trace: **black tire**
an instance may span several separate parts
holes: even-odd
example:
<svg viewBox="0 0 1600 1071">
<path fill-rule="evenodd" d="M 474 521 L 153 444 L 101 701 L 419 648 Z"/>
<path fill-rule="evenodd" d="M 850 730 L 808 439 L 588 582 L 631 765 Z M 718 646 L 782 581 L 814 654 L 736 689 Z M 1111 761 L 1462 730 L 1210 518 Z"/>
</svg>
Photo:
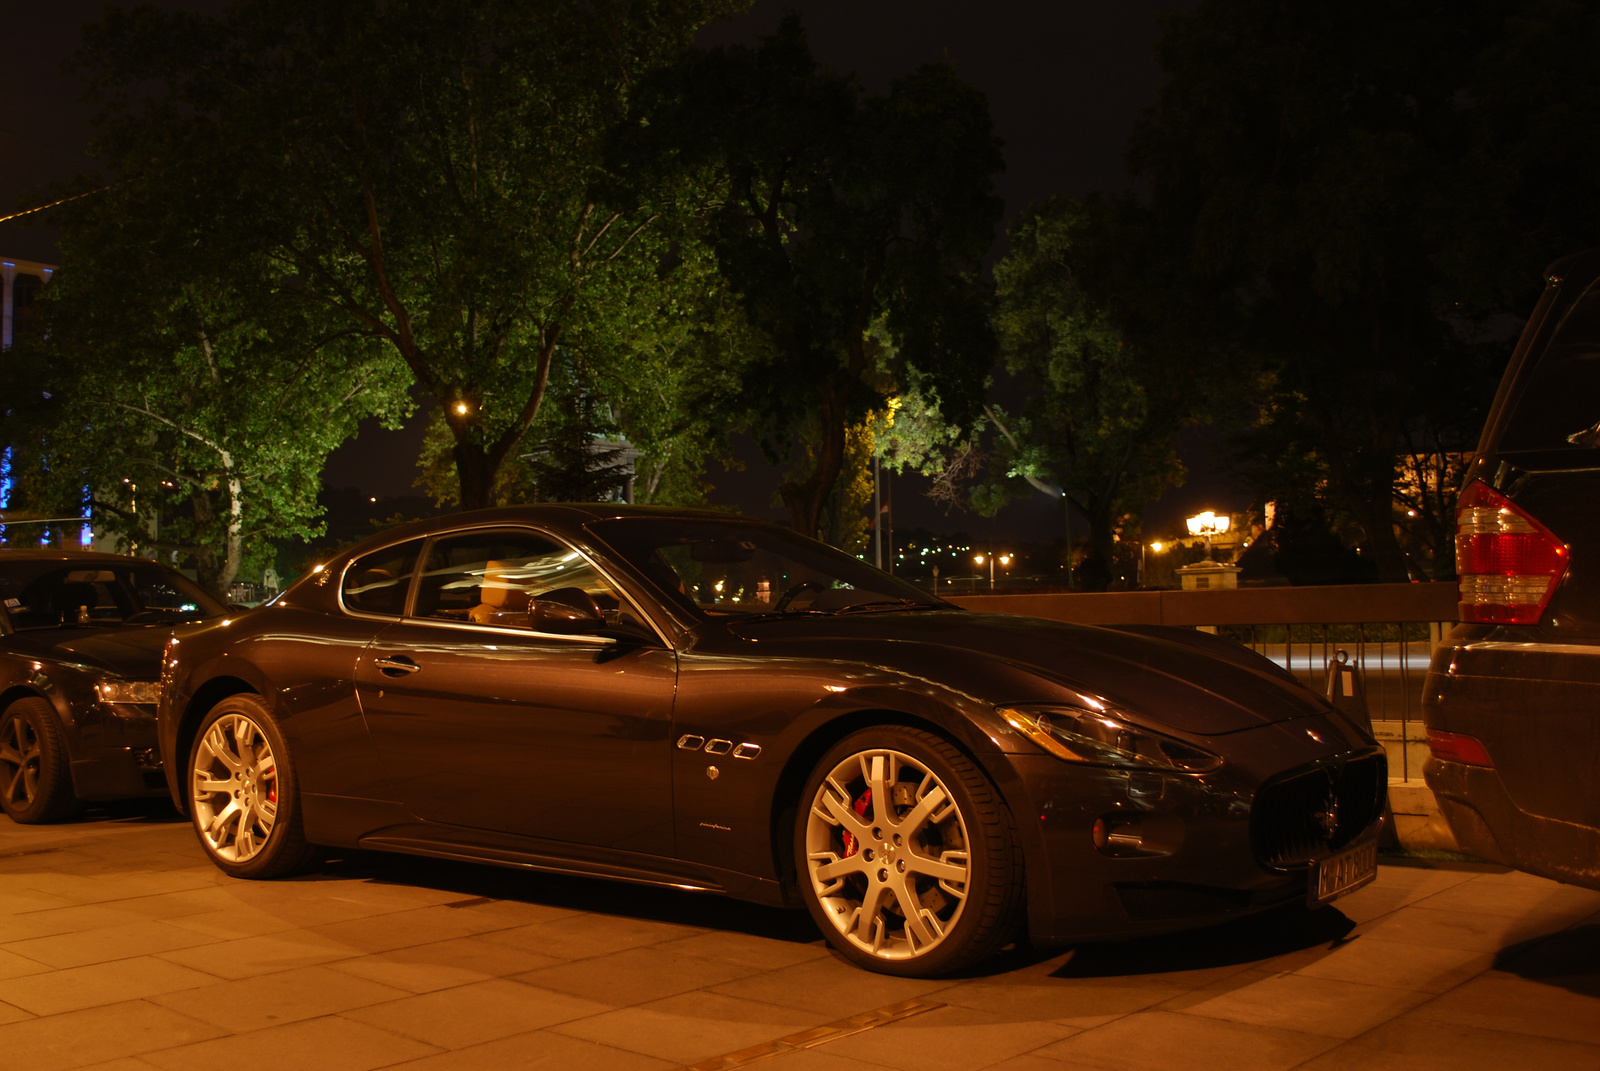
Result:
<svg viewBox="0 0 1600 1071">
<path fill-rule="evenodd" d="M 809 912 L 832 946 L 854 963 L 880 973 L 913 977 L 936 977 L 964 969 L 993 955 L 1016 934 L 1024 893 L 1022 853 L 1015 843 L 1011 817 L 992 781 L 963 751 L 934 733 L 902 726 L 879 726 L 852 733 L 826 752 L 808 779 L 799 802 L 794 841 L 797 884 Z M 882 812 L 872 802 L 871 779 L 880 775 L 890 802 Z M 909 915 L 902 905 L 903 898 L 915 901 Z M 847 803 L 857 818 L 841 813 Z"/>
<path fill-rule="evenodd" d="M 82 803 L 74 792 L 63 730 L 50 703 L 37 697 L 16 700 L 0 716 L 0 807 L 18 824 L 39 824 L 57 822 L 74 816 L 82 810 Z"/>
<path fill-rule="evenodd" d="M 317 849 L 305 840 L 296 777 L 289 749 L 264 700 L 247 692 L 223 699 L 203 717 L 190 748 L 184 782 L 191 821 L 203 849 L 217 867 L 232 876 L 247 879 L 270 879 L 297 873 L 313 865 Z"/>
</svg>

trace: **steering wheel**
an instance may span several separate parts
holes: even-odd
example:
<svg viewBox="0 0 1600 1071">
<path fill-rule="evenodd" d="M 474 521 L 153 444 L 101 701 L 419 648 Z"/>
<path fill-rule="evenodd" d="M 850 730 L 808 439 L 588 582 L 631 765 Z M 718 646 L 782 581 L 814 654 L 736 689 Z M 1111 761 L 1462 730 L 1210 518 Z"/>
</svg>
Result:
<svg viewBox="0 0 1600 1071">
<path fill-rule="evenodd" d="M 821 582 L 807 580 L 796 583 L 785 591 L 774 607 L 774 612 L 780 613 L 785 612 L 789 604 L 798 596 L 807 591 L 815 591 L 819 592 L 825 590 L 825 586 Z"/>
</svg>

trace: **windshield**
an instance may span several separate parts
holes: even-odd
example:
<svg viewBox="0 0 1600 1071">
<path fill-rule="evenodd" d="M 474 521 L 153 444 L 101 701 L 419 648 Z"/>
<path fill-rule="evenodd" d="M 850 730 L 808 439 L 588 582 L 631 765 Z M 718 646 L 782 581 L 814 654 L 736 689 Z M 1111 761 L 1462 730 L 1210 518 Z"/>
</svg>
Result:
<svg viewBox="0 0 1600 1071">
<path fill-rule="evenodd" d="M 178 573 L 154 562 L 129 560 L 128 564 L 53 560 L 6 561 L 0 558 L 0 604 L 11 627 L 17 630 L 119 626 L 127 624 L 173 624 L 216 616 L 225 611 L 223 606 Z"/>
<path fill-rule="evenodd" d="M 734 519 L 728 521 L 642 517 L 595 522 L 588 530 L 699 617 L 768 615 L 782 613 L 849 613 L 938 608 L 948 605 L 910 585 L 830 547 L 775 526 Z"/>
</svg>

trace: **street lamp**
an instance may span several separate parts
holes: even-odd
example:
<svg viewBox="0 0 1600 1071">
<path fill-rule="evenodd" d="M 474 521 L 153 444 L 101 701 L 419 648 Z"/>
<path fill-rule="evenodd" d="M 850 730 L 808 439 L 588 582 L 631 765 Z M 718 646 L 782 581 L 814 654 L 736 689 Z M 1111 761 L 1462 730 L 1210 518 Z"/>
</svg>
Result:
<svg viewBox="0 0 1600 1071">
<path fill-rule="evenodd" d="M 995 586 L 994 568 L 997 557 L 1002 567 L 1008 566 L 1011 560 L 1011 555 L 1005 554 L 996 556 L 991 553 L 987 558 L 989 569 L 989 588 L 992 594 Z M 974 562 L 981 567 L 986 561 L 986 556 L 982 553 L 974 555 Z"/>
<path fill-rule="evenodd" d="M 1138 580 L 1140 587 L 1143 587 L 1146 570 L 1146 561 L 1145 557 L 1147 549 L 1159 554 L 1163 549 L 1165 545 L 1161 542 L 1158 541 L 1148 544 L 1141 543 L 1140 567 Z"/>
<path fill-rule="evenodd" d="M 1212 536 L 1229 530 L 1230 518 L 1225 514 L 1217 514 L 1208 510 L 1195 516 L 1186 518 L 1186 524 L 1190 533 L 1195 536 L 1204 536 L 1206 543 L 1205 561 L 1213 561 L 1212 548 Z"/>
</svg>

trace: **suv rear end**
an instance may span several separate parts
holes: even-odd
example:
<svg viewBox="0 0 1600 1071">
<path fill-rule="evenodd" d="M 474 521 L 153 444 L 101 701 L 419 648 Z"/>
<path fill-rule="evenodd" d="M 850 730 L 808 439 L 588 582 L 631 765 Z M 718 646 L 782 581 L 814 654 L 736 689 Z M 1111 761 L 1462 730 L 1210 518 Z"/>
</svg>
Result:
<svg viewBox="0 0 1600 1071">
<path fill-rule="evenodd" d="M 1457 512 L 1457 566 L 1461 579 L 1460 624 L 1434 654 L 1423 695 L 1431 752 L 1424 774 L 1464 851 L 1562 881 L 1600 888 L 1600 249 L 1559 261 L 1547 270 L 1547 285 L 1504 375 L 1463 489 Z"/>
</svg>

